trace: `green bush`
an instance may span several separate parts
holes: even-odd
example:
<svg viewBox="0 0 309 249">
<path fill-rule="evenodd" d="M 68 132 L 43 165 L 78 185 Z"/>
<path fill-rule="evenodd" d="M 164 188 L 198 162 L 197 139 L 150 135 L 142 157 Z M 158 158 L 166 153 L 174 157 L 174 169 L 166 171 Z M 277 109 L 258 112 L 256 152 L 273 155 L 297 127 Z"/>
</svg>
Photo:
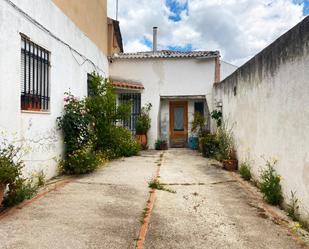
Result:
<svg viewBox="0 0 309 249">
<path fill-rule="evenodd" d="M 233 149 L 233 139 L 231 129 L 227 129 L 227 125 L 221 125 L 217 130 L 215 134 L 211 134 L 209 133 L 205 134 L 202 138 L 203 150 L 202 152 L 204 156 L 212 158 L 214 158 L 219 161 L 227 159 L 235 159 L 236 156 Z"/>
<path fill-rule="evenodd" d="M 241 164 L 239 170 L 239 172 L 242 178 L 247 181 L 250 181 L 252 176 L 251 173 L 251 168 L 248 162 L 244 162 L 242 163 Z"/>
<path fill-rule="evenodd" d="M 283 199 L 282 192 L 282 188 L 280 183 L 281 179 L 280 175 L 278 175 L 274 168 L 274 167 L 277 162 L 276 160 L 272 162 L 266 160 L 266 167 L 261 173 L 259 185 L 260 191 L 261 191 L 263 195 L 265 200 L 269 203 L 273 205 L 280 205 Z"/>
<path fill-rule="evenodd" d="M 85 106 L 85 102 L 79 100 L 70 93 L 66 93 L 66 95 L 64 98 L 65 104 L 64 108 L 64 112 L 62 116 L 57 118 L 58 127 L 62 130 L 64 139 L 66 155 L 70 154 L 74 151 L 78 149 L 82 146 L 88 143 L 91 137 L 90 117 L 87 111 Z"/>
<path fill-rule="evenodd" d="M 127 119 L 130 115 L 131 111 L 131 101 L 123 104 L 117 105 L 116 100 L 116 94 L 114 93 L 114 89 L 111 82 L 107 79 L 105 79 L 100 76 L 96 74 L 92 74 L 92 79 L 89 86 L 91 90 L 92 95 L 86 98 L 85 103 L 88 113 L 91 118 L 91 122 L 93 125 L 94 137 L 94 141 L 95 149 L 100 151 L 109 150 L 110 147 L 115 148 L 113 139 L 115 128 L 115 124 L 119 121 Z"/>
<path fill-rule="evenodd" d="M 82 174 L 89 173 L 95 170 L 97 167 L 99 163 L 98 158 L 97 158 L 95 153 L 93 150 L 91 145 L 87 144 L 78 149 L 74 150 L 72 153 L 67 155 L 66 160 L 60 162 L 60 172 L 67 174 Z"/>
<path fill-rule="evenodd" d="M 140 150 L 141 149 L 139 144 L 132 136 L 131 131 L 125 128 L 121 127 L 113 127 L 111 131 L 110 130 L 111 137 L 110 148 L 110 152 L 111 152 L 109 156 L 111 158 L 124 157 L 128 157 L 132 156 L 137 155 Z"/>
<path fill-rule="evenodd" d="M 29 199 L 35 195 L 38 189 L 38 185 L 34 183 L 32 178 L 28 179 L 22 177 L 22 168 L 24 167 L 24 163 L 20 159 L 22 153 L 22 149 L 20 146 L 16 146 L 3 142 L 0 146 L 0 183 L 5 184 L 8 189 L 4 197 L 3 204 L 5 206 L 11 206 L 19 203 L 26 199 Z"/>
<path fill-rule="evenodd" d="M 0 183 L 5 184 L 9 184 L 15 181 L 15 179 L 19 177 L 21 174 L 21 170 L 23 166 L 21 161 L 17 162 L 14 162 L 14 157 L 16 156 L 12 153 L 15 153 L 15 148 L 12 146 L 8 146 L 10 147 L 3 149 L 5 150 L 0 150 Z"/>
<path fill-rule="evenodd" d="M 7 207 L 15 205 L 25 200 L 25 199 L 29 199 L 31 198 L 37 193 L 38 189 L 38 185 L 37 185 L 33 183 L 33 179 L 26 179 L 19 177 L 13 183 L 9 184 L 9 188 L 8 192 L 7 192 L 3 202 L 3 205 Z"/>
<path fill-rule="evenodd" d="M 211 134 L 209 133 L 204 136 L 202 140 L 203 146 L 203 150 L 202 152 L 205 157 L 208 157 L 213 158 L 217 155 L 219 147 L 219 143 L 217 139 L 216 134 Z"/>
<path fill-rule="evenodd" d="M 132 104 L 128 102 L 117 106 L 116 96 L 111 82 L 97 74 L 93 72 L 89 86 L 89 91 L 90 95 L 83 100 L 80 100 L 69 93 L 64 99 L 65 105 L 63 115 L 57 118 L 59 128 L 63 131 L 65 147 L 65 159 L 59 163 L 60 171 L 67 174 L 82 174 L 91 172 L 102 162 L 109 158 L 115 158 L 123 156 L 130 156 L 135 155 L 139 152 L 140 148 L 139 144 L 133 138 L 131 132 L 126 129 L 115 126 L 119 121 L 127 119 L 130 116 Z M 150 103 L 147 110 L 150 111 Z"/>
<path fill-rule="evenodd" d="M 216 135 L 216 139 L 218 143 L 218 150 L 216 154 L 216 159 L 220 161 L 223 160 L 230 159 L 234 159 L 230 157 L 232 157 L 233 145 L 233 140 L 232 133 L 231 129 L 228 129 L 226 124 L 221 124 L 221 125 L 217 130 Z"/>
</svg>

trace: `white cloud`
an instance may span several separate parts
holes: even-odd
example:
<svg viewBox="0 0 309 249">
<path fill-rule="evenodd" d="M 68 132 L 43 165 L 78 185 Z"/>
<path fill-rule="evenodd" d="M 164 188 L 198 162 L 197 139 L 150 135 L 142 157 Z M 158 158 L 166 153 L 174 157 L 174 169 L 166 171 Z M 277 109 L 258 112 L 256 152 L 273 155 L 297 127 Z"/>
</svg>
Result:
<svg viewBox="0 0 309 249">
<path fill-rule="evenodd" d="M 137 40 L 131 40 L 126 43 L 126 48 L 127 52 L 132 51 L 130 52 L 141 51 L 146 51 L 150 49 L 144 44 L 141 41 Z"/>
<path fill-rule="evenodd" d="M 192 44 L 193 49 L 212 50 L 219 50 L 225 60 L 235 63 L 239 65 L 258 52 L 283 33 L 300 21 L 303 17 L 302 11 L 303 6 L 295 3 L 293 0 L 189 0 L 188 4 L 189 8 L 188 15 L 183 10 L 180 22 L 174 22 L 168 18 L 172 14 L 166 5 L 164 0 L 119 0 L 119 20 L 124 42 L 124 47 L 126 52 L 149 50 L 143 42 L 144 37 L 150 40 L 152 39 L 152 26 L 159 26 L 158 37 L 159 48 L 165 49 L 169 46 L 184 46 L 188 44 Z M 115 4 L 116 0 L 108 0 L 108 12 L 110 17 L 115 17 Z M 185 0 L 177 0 L 181 3 L 185 3 Z"/>
</svg>

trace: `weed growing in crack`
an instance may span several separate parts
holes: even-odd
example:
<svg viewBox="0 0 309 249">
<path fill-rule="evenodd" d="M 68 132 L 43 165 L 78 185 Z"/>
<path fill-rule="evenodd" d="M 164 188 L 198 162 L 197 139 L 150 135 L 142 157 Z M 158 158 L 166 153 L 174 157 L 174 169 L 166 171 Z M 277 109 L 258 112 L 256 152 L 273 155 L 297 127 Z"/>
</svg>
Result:
<svg viewBox="0 0 309 249">
<path fill-rule="evenodd" d="M 147 207 L 145 208 L 144 208 L 140 222 L 143 224 L 144 224 L 145 220 L 146 216 L 147 218 L 147 214 L 149 210 L 149 208 Z"/>
<path fill-rule="evenodd" d="M 259 183 L 259 188 L 263 195 L 265 200 L 269 203 L 273 205 L 277 205 L 282 203 L 283 198 L 282 193 L 281 181 L 282 177 L 276 172 L 275 168 L 274 168 L 277 162 L 277 160 L 269 161 L 268 159 L 266 162 L 266 167 L 261 173 L 261 180 Z"/>
<path fill-rule="evenodd" d="M 287 206 L 287 208 L 288 216 L 292 218 L 295 222 L 296 221 L 299 219 L 299 201 L 297 197 L 296 196 L 296 192 L 291 191 L 291 197 L 290 202 Z"/>
<path fill-rule="evenodd" d="M 150 187 L 148 188 L 154 189 L 166 191 L 172 193 L 176 193 L 176 191 L 168 188 L 167 187 L 166 188 L 164 184 L 160 183 L 161 182 L 157 179 L 154 179 L 150 181 L 148 185 Z"/>
<path fill-rule="evenodd" d="M 250 181 L 252 176 L 251 173 L 251 168 L 249 163 L 248 162 L 245 162 L 241 163 L 239 170 L 239 172 L 242 178 L 247 181 Z"/>
</svg>

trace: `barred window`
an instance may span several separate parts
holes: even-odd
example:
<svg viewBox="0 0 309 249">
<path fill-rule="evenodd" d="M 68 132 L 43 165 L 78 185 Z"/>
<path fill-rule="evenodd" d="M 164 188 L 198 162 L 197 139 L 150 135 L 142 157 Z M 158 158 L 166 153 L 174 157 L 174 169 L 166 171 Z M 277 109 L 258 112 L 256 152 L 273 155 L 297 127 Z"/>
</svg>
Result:
<svg viewBox="0 0 309 249">
<path fill-rule="evenodd" d="M 49 84 L 50 52 L 34 43 L 27 37 L 21 33 L 21 110 L 42 111 L 48 111 L 50 107 L 50 88 Z"/>
<path fill-rule="evenodd" d="M 122 126 L 127 128 L 131 130 L 134 135 L 136 131 L 136 121 L 141 112 L 141 93 L 120 93 L 119 96 L 119 103 L 125 103 L 129 101 L 133 102 L 132 103 L 131 115 L 130 116 L 128 119 L 124 120 L 121 121 Z"/>
<path fill-rule="evenodd" d="M 94 96 L 93 89 L 92 91 L 91 84 L 94 78 L 93 75 L 88 73 L 87 76 L 87 96 Z"/>
</svg>

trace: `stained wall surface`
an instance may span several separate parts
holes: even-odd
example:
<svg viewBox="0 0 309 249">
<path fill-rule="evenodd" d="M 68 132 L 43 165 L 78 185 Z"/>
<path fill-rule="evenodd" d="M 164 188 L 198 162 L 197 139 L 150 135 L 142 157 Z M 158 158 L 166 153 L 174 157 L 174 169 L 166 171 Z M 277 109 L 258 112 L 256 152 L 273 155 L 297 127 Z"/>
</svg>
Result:
<svg viewBox="0 0 309 249">
<path fill-rule="evenodd" d="M 299 24 L 282 36 L 230 76 L 214 87 L 214 107 L 221 101 L 224 119 L 233 130 L 238 156 L 241 163 L 249 157 L 254 175 L 258 178 L 261 170 L 265 165 L 265 161 L 274 158 L 279 159 L 275 169 L 283 178 L 282 184 L 286 202 L 289 202 L 291 191 L 296 191 L 296 195 L 300 202 L 302 215 L 308 219 L 309 211 L 309 103 L 309 16 Z"/>
</svg>

